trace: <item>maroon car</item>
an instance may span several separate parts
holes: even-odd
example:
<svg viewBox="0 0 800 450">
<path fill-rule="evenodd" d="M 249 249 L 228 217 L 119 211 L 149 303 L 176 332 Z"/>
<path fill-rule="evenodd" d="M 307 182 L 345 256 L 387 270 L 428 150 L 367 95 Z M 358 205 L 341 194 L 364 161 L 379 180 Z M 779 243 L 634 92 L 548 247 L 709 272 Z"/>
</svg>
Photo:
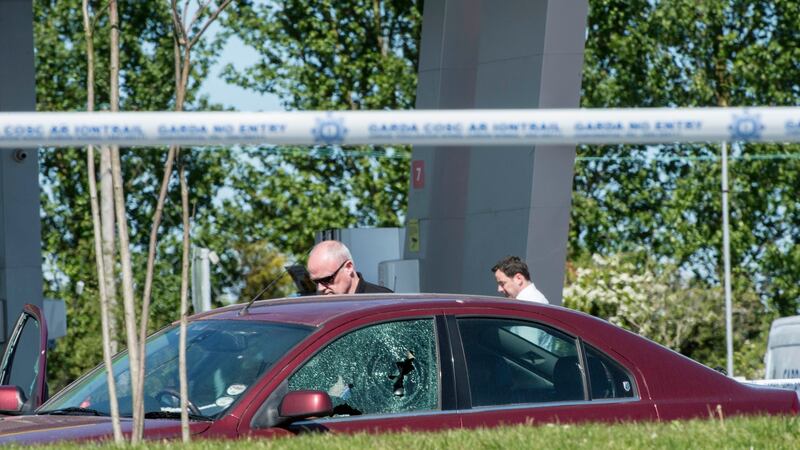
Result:
<svg viewBox="0 0 800 450">
<path fill-rule="evenodd" d="M 240 304 L 193 316 L 188 325 L 187 351 L 191 429 L 195 437 L 223 438 L 287 436 L 312 430 L 339 432 L 421 430 L 480 427 L 524 423 L 638 420 L 659 420 L 741 414 L 799 414 L 800 400 L 794 391 L 747 386 L 650 341 L 591 316 L 559 307 L 497 298 L 450 295 L 365 295 L 355 296 L 293 298 L 258 302 L 247 310 Z M 101 365 L 59 392 L 32 413 L 0 418 L 0 442 L 46 442 L 60 440 L 110 439 L 111 428 L 105 370 Z M 179 437 L 178 328 L 173 325 L 151 336 L 147 344 L 145 386 L 146 438 Z M 5 358 L 1 382 L 15 381 L 14 371 L 35 368 L 27 379 L 16 378 L 18 385 L 0 387 L 0 409 L 29 409 L 44 396 L 44 353 L 17 368 L 15 358 Z M 124 430 L 131 430 L 130 376 L 125 352 L 114 357 L 114 371 Z M 34 310 L 28 310 L 27 323 L 35 328 L 27 334 L 34 340 L 43 326 Z M 16 336 L 26 336 L 24 320 Z"/>
</svg>

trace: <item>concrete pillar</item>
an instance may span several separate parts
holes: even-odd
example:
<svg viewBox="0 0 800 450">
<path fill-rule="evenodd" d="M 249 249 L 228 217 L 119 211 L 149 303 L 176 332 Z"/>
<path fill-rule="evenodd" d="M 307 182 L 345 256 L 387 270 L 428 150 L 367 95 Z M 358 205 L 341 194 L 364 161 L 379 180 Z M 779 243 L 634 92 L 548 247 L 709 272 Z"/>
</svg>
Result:
<svg viewBox="0 0 800 450">
<path fill-rule="evenodd" d="M 563 287 L 575 151 L 574 146 L 539 145 L 510 147 L 414 147 L 411 167 L 422 168 L 424 183 L 410 183 L 408 219 L 419 221 L 419 249 L 415 252 L 407 241 L 404 255 L 405 259 L 420 259 L 420 288 L 422 292 L 440 292 L 496 294 L 496 284 L 489 269 L 501 257 L 511 254 L 518 255 L 527 261 L 535 284 L 553 304 L 560 304 Z M 425 2 L 420 54 L 417 109 L 510 108 L 550 108 L 579 106 L 584 44 L 588 6 L 587 0 L 465 0 L 461 1 L 429 0 Z"/>
<path fill-rule="evenodd" d="M 38 156 L 37 149 L 1 149 L 0 154 L 0 300 L 3 304 L 4 323 L 0 323 L 0 337 L 5 341 L 25 302 L 42 307 L 42 267 Z M 33 44 L 33 23 L 32 0 L 0 0 L 0 111 L 35 111 L 35 78 Z"/>
</svg>

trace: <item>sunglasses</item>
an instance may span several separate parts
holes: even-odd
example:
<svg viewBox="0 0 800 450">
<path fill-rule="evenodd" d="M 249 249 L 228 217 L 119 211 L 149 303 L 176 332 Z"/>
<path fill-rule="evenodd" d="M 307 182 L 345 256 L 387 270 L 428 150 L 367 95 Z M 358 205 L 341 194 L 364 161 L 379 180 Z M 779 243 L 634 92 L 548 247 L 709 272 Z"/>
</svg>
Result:
<svg viewBox="0 0 800 450">
<path fill-rule="evenodd" d="M 318 285 L 328 285 L 332 284 L 339 271 L 340 271 L 349 260 L 349 259 L 343 262 L 331 275 L 324 277 L 310 280 L 315 284 Z"/>
</svg>

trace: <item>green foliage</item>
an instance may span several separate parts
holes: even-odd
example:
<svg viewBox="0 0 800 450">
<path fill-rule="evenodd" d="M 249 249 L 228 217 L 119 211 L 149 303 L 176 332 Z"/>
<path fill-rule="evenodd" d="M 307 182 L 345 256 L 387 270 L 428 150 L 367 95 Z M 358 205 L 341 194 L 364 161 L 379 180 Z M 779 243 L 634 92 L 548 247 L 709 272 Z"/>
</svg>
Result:
<svg viewBox="0 0 800 450">
<path fill-rule="evenodd" d="M 796 56 L 800 54 L 800 42 L 793 37 L 800 24 L 797 2 L 697 2 L 692 0 L 623 2 L 598 0 L 590 2 L 589 28 L 584 68 L 582 105 L 586 107 L 796 105 L 800 97 L 795 81 L 800 72 Z M 653 146 L 583 146 L 578 156 L 599 157 L 576 166 L 570 245 L 571 259 L 595 253 L 608 254 L 641 246 L 708 281 L 717 283 L 721 276 L 721 222 L 720 165 L 713 157 L 720 153 L 717 145 Z M 772 307 L 784 315 L 798 312 L 800 293 L 800 272 L 788 269 L 798 258 L 797 238 L 800 234 L 800 205 L 795 201 L 800 183 L 800 159 L 736 160 L 730 166 L 731 192 L 732 265 Z M 755 156 L 779 153 L 798 153 L 800 146 L 775 144 L 738 144 L 732 146 L 733 155 Z"/>
<path fill-rule="evenodd" d="M 596 254 L 570 267 L 564 292 L 564 305 L 596 316 L 641 335 L 712 367 L 725 367 L 724 304 L 722 289 L 693 278 L 685 279 L 675 265 L 657 264 L 644 250 L 636 253 L 620 254 L 604 257 Z M 751 378 L 762 378 L 764 370 L 762 358 L 765 349 L 766 334 L 760 332 L 770 324 L 771 315 L 763 315 L 761 301 L 754 292 L 743 290 L 746 286 L 737 291 L 733 316 L 736 374 Z"/>
<path fill-rule="evenodd" d="M 51 393 L 101 360 L 97 283 L 84 149 L 42 149 L 39 160 L 42 186 L 42 249 L 45 260 L 45 296 L 66 299 L 68 336 L 60 340 L 49 358 L 49 377 Z M 174 102 L 174 72 L 171 19 L 166 1 L 120 2 L 121 36 L 122 110 L 170 110 Z M 34 4 L 34 27 L 37 94 L 37 111 L 63 111 L 86 110 L 86 56 L 80 2 L 36 0 Z M 122 155 L 134 267 L 144 268 L 151 221 L 166 154 L 166 149 L 126 149 Z M 170 192 L 161 229 L 158 261 L 156 266 L 151 329 L 157 329 L 177 318 L 180 281 L 180 202 L 178 188 Z M 229 151 L 208 152 L 185 150 L 184 157 L 195 219 L 202 220 L 214 212 L 212 202 L 228 173 Z M 109 35 L 104 2 L 91 2 L 96 12 L 95 29 L 97 109 L 107 108 L 109 95 Z M 200 80 L 204 79 L 220 46 L 219 42 L 200 43 L 194 60 L 194 83 L 190 86 L 188 100 L 196 107 L 205 108 L 207 101 L 196 96 Z M 81 296 L 75 295 L 75 284 L 85 282 L 86 288 Z M 144 270 L 136 270 L 136 285 L 143 286 Z"/>
<path fill-rule="evenodd" d="M 652 1 L 592 0 L 590 5 L 583 77 L 582 107 L 614 107 L 796 105 L 800 99 L 796 81 L 800 73 L 800 44 L 795 35 L 800 23 L 800 10 L 796 1 L 764 2 L 700 2 L 692 0 Z M 571 262 L 587 260 L 592 254 L 611 255 L 646 248 L 652 259 L 689 277 L 687 295 L 694 296 L 705 290 L 714 304 L 721 309 L 722 243 L 719 145 L 671 145 L 649 146 L 607 145 L 580 147 L 578 155 L 585 158 L 576 165 L 569 250 Z M 729 149 L 734 158 L 729 165 L 731 245 L 735 307 L 752 315 L 745 332 L 736 336 L 736 371 L 755 372 L 760 365 L 770 318 L 800 312 L 800 203 L 796 201 L 800 184 L 800 158 L 773 159 L 760 156 L 799 153 L 799 145 L 735 143 Z M 724 359 L 723 328 L 717 327 L 705 342 L 683 352 L 711 365 Z M 641 265 L 625 270 L 631 274 L 643 274 L 649 266 Z M 705 347 L 708 354 L 695 353 Z"/>
<path fill-rule="evenodd" d="M 413 106 L 416 78 L 417 46 L 421 21 L 421 2 L 410 0 L 393 0 L 378 2 L 359 0 L 334 1 L 330 0 L 287 0 L 264 2 L 244 0 L 228 20 L 232 32 L 259 53 L 259 60 L 239 73 L 230 64 L 226 70 L 228 80 L 249 89 L 278 94 L 289 109 L 307 110 L 364 109 L 406 109 Z"/>
<path fill-rule="evenodd" d="M 239 72 L 230 64 L 224 72 L 227 80 L 252 90 L 277 94 L 288 109 L 408 109 L 413 107 L 416 87 L 416 66 L 421 18 L 421 3 L 410 0 L 375 2 L 363 0 L 334 1 L 326 0 L 312 1 L 287 0 L 267 3 L 243 1 L 226 22 L 230 31 L 258 52 L 259 59 Z M 247 163 L 236 187 L 245 196 L 230 200 L 229 208 L 246 210 L 261 222 L 252 225 L 257 237 L 269 240 L 280 250 L 303 260 L 313 241 L 313 232 L 327 228 L 357 226 L 399 226 L 403 220 L 406 203 L 409 151 L 407 147 L 373 148 L 369 155 L 361 156 L 366 148 L 315 147 L 309 150 L 301 148 L 260 149 L 248 152 Z"/>
<path fill-rule="evenodd" d="M 229 241 L 229 245 L 220 256 L 220 270 L 215 278 L 217 298 L 221 294 L 236 295 L 237 302 L 247 302 L 254 298 L 258 295 L 258 299 L 262 299 L 283 297 L 296 292 L 292 279 L 283 271 L 291 263 L 287 258 L 272 247 L 267 240 L 258 240 L 250 242 L 243 239 Z M 274 282 L 274 286 L 261 293 L 266 288 Z"/>
</svg>

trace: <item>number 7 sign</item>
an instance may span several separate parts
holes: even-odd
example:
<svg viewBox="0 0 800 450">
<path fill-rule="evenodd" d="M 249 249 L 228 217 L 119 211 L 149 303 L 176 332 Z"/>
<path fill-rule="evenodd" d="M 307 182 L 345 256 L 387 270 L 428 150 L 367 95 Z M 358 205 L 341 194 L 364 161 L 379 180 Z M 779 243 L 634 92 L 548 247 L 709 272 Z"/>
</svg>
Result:
<svg viewBox="0 0 800 450">
<path fill-rule="evenodd" d="M 412 186 L 413 189 L 420 189 L 424 188 L 425 181 L 424 164 L 424 160 L 413 160 L 411 168 Z"/>
</svg>

